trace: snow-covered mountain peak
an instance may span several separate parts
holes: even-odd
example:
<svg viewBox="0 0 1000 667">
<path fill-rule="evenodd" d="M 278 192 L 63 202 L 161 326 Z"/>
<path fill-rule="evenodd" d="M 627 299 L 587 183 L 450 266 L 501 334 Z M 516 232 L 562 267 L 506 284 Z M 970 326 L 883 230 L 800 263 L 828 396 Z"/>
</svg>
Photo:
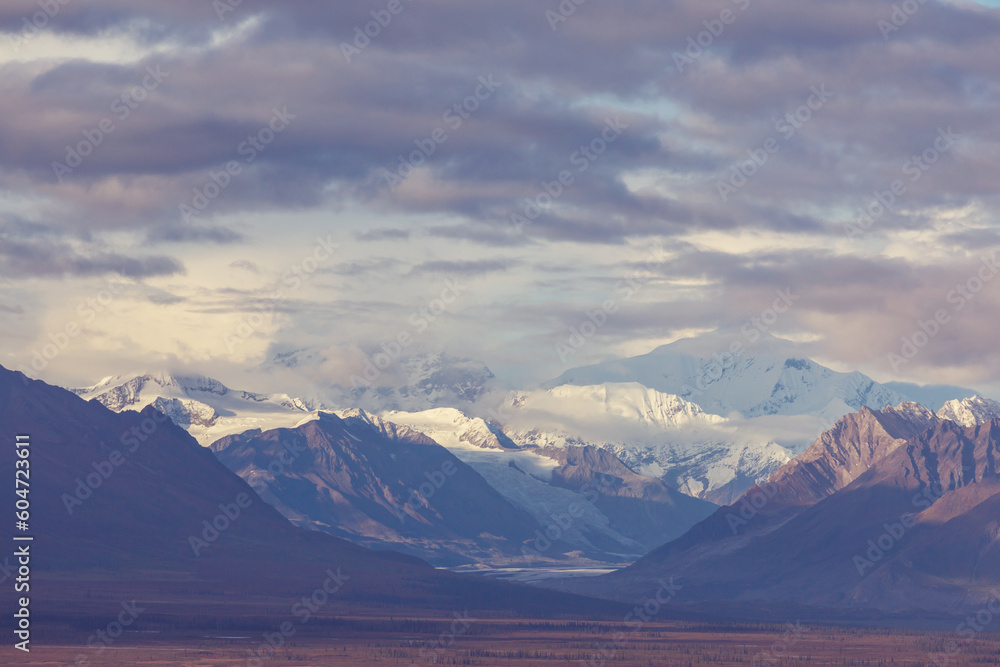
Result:
<svg viewBox="0 0 1000 667">
<path fill-rule="evenodd" d="M 673 394 L 700 407 L 707 413 L 726 415 L 737 412 L 748 418 L 776 415 L 809 415 L 830 423 L 865 406 L 878 410 L 887 405 L 898 405 L 912 398 L 894 388 L 880 384 L 860 372 L 837 372 L 805 357 L 794 343 L 771 337 L 763 338 L 754 342 L 736 337 L 728 345 L 712 348 L 730 339 L 709 336 L 705 339 L 686 339 L 662 346 L 644 355 L 608 361 L 568 370 L 543 386 L 550 389 L 564 385 L 592 386 L 607 383 L 637 383 L 666 394 Z M 921 387 L 921 393 L 933 393 L 935 387 Z"/>
<path fill-rule="evenodd" d="M 891 413 L 899 417 L 920 428 L 925 428 L 929 426 L 934 422 L 936 417 L 934 412 L 919 403 L 912 401 L 905 401 L 894 407 L 886 405 L 882 410 L 883 413 Z"/>
<path fill-rule="evenodd" d="M 110 409 L 118 411 L 135 406 L 142 407 L 151 403 L 156 398 L 167 398 L 174 399 L 193 398 L 195 394 L 213 394 L 217 396 L 225 396 L 230 390 L 219 381 L 200 375 L 175 375 L 164 371 L 154 372 L 134 373 L 107 377 L 91 387 L 72 389 L 73 392 L 88 400 L 96 398 Z"/>
<path fill-rule="evenodd" d="M 1000 403 L 994 400 L 977 395 L 972 397 L 960 400 L 956 399 L 946 402 L 936 415 L 940 418 L 952 421 L 966 427 L 974 426 L 996 418 L 1000 418 Z"/>
<path fill-rule="evenodd" d="M 518 394 L 509 399 L 509 405 L 523 408 L 543 410 L 557 408 L 561 413 L 577 412 L 581 418 L 589 420 L 599 415 L 619 418 L 660 428 L 684 426 L 694 422 L 707 423 L 721 423 L 726 420 L 721 416 L 704 412 L 700 407 L 673 394 L 667 394 L 634 382 L 615 383 L 610 382 L 597 385 L 560 385 L 544 391 Z"/>
<path fill-rule="evenodd" d="M 86 400 L 95 400 L 113 411 L 136 410 L 152 405 L 190 433 L 204 445 L 226 435 L 254 428 L 267 429 L 292 426 L 310 412 L 331 407 L 318 400 L 310 401 L 292 397 L 286 394 L 262 394 L 231 389 L 216 379 L 196 374 L 175 374 L 160 371 L 134 373 L 107 377 L 91 387 L 70 390 Z"/>
<path fill-rule="evenodd" d="M 489 424 L 481 418 L 468 416 L 455 408 L 436 408 L 420 412 L 412 413 L 396 411 L 384 413 L 384 417 L 391 422 L 406 425 L 427 435 L 444 446 L 451 448 L 472 447 L 483 449 L 513 450 L 519 447 L 499 429 Z"/>
</svg>

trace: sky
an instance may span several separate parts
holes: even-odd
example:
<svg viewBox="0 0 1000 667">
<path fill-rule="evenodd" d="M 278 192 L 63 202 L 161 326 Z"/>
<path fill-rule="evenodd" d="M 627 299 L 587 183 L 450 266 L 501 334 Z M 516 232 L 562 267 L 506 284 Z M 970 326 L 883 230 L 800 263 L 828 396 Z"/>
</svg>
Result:
<svg viewBox="0 0 1000 667">
<path fill-rule="evenodd" d="M 800 343 L 802 353 L 838 370 L 860 370 L 875 378 L 1000 389 L 996 326 L 1000 303 L 998 209 L 1000 141 L 1000 12 L 995 3 L 827 0 L 521 1 L 382 0 L 345 3 L 248 0 L 6 0 L 0 14 L 0 363 L 52 382 L 81 386 L 115 373 L 166 367 L 247 381 L 277 355 L 308 348 L 324 360 L 308 371 L 340 384 L 381 350 L 398 357 L 438 351 L 482 361 L 513 385 L 546 380 L 574 366 L 648 351 L 661 344 L 714 331 L 765 331 Z"/>
</svg>

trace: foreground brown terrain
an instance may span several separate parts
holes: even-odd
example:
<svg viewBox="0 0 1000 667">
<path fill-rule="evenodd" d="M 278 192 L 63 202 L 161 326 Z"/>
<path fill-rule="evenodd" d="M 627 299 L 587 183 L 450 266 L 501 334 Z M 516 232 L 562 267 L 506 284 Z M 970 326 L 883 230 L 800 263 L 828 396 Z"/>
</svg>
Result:
<svg viewBox="0 0 1000 667">
<path fill-rule="evenodd" d="M 202 665 L 206 666 L 315 665 L 510 665 L 618 665 L 623 666 L 698 665 L 1000 665 L 1000 635 L 926 632 L 785 625 L 719 625 L 650 622 L 639 628 L 621 623 L 531 620 L 475 620 L 447 622 L 436 619 L 396 619 L 327 619 L 321 627 L 302 628 L 281 647 L 268 652 L 262 631 L 194 632 L 166 637 L 153 632 L 127 633 L 104 651 L 86 647 L 78 629 L 65 628 L 65 639 L 22 654 L 7 646 L 0 649 L 0 663 L 15 665 Z"/>
</svg>

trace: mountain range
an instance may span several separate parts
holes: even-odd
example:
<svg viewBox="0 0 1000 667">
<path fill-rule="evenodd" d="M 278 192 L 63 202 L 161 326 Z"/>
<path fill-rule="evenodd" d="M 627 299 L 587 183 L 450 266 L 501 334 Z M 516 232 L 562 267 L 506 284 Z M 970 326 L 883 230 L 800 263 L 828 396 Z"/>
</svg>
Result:
<svg viewBox="0 0 1000 667">
<path fill-rule="evenodd" d="M 931 406 L 904 399 L 900 389 L 943 398 L 950 387 L 885 387 L 858 373 L 837 373 L 805 358 L 781 356 L 779 343 L 765 340 L 760 354 L 717 359 L 717 371 L 704 372 L 713 357 L 697 356 L 691 342 L 681 341 L 645 355 L 578 369 L 540 387 L 511 391 L 500 402 L 484 403 L 496 378 L 465 360 L 422 357 L 402 388 L 363 394 L 381 408 L 375 412 L 333 401 L 319 388 L 303 400 L 286 393 L 241 392 L 205 376 L 146 373 L 109 377 L 91 387 L 66 392 L 4 370 L 1 394 L 9 423 L 26 424 L 42 443 L 41 525 L 78 558 L 43 560 L 41 579 L 108 577 L 123 563 L 140 573 L 129 581 L 147 590 L 197 596 L 200 591 L 244 586 L 265 562 L 302 562 L 274 590 L 304 585 L 299 576 L 331 558 L 353 567 L 365 599 L 419 605 L 420 591 L 432 590 L 435 605 L 470 584 L 430 568 L 564 570 L 621 567 L 609 575 L 549 580 L 545 585 L 588 598 L 630 603 L 650 594 L 650 583 L 679 577 L 689 604 L 796 604 L 815 608 L 901 611 L 972 609 L 1000 582 L 999 519 L 1000 403 L 965 391 Z M 486 587 L 475 593 L 485 606 L 523 590 Z M 141 537 L 142 548 L 103 536 L 114 532 Z M 461 375 L 451 390 L 436 364 Z M 213 530 L 213 520 L 232 509 L 236 516 Z M 811 446 L 798 444 L 812 430 Z"/>
<path fill-rule="evenodd" d="M 714 504 L 683 494 L 659 479 L 635 473 L 612 452 L 589 445 L 517 444 L 499 428 L 452 408 L 437 408 L 416 413 L 389 411 L 381 417 L 354 408 L 344 411 L 305 411 L 316 404 L 282 394 L 262 394 L 233 390 L 208 377 L 172 376 L 163 372 L 134 374 L 106 379 L 93 387 L 72 391 L 117 411 L 152 405 L 217 453 L 225 464 L 245 478 L 264 473 L 252 464 L 254 458 L 267 460 L 276 441 L 302 440 L 316 454 L 268 479 L 264 497 L 296 525 L 322 530 L 367 546 L 394 549 L 416 555 L 438 565 L 511 565 L 554 561 L 565 564 L 624 563 L 679 535 L 713 511 Z M 458 482 L 432 500 L 419 493 L 423 475 L 436 475 L 443 460 L 451 460 Z M 386 448 L 386 433 L 396 448 L 409 448 L 408 466 L 387 465 L 371 452 Z M 482 515 L 497 519 L 488 529 L 461 528 L 468 503 L 485 508 Z M 415 490 L 424 512 L 401 523 L 397 513 L 414 509 L 405 502 Z M 341 417 L 354 426 L 330 432 Z M 569 508 L 579 515 L 566 525 Z M 454 487 L 465 489 L 456 497 Z"/>
<path fill-rule="evenodd" d="M 95 400 L 113 411 L 138 410 L 150 405 L 160 412 L 169 416 L 173 422 L 185 429 L 205 446 L 223 435 L 242 432 L 254 428 L 266 428 L 293 423 L 307 417 L 310 412 L 330 407 L 320 399 L 306 400 L 283 394 L 263 394 L 230 389 L 217 380 L 199 375 L 176 375 L 164 372 L 136 373 L 107 377 L 91 387 L 70 389 L 74 393 L 86 400 Z"/>
<path fill-rule="evenodd" d="M 322 532 L 298 529 L 186 432 L 150 405 L 140 411 L 113 412 L 97 401 L 85 401 L 75 394 L 0 368 L 0 438 L 13 443 L 17 434 L 30 434 L 30 532 L 34 537 L 31 562 L 31 602 L 37 618 L 114 617 L 123 600 L 138 600 L 159 623 L 194 623 L 176 627 L 225 627 L 235 618 L 292 616 L 298 598 L 322 591 L 323 613 L 385 607 L 450 613 L 456 609 L 480 609 L 503 613 L 606 613 L 608 606 L 578 597 L 557 596 L 525 586 L 437 570 L 417 558 L 389 551 L 374 551 Z M 0 456 L 0 475 L 14 479 L 15 447 L 4 447 Z M 13 520 L 3 530 L 9 542 Z"/>
<path fill-rule="evenodd" d="M 967 399 L 943 407 L 938 416 L 915 402 L 875 411 L 866 407 L 841 419 L 803 454 L 780 468 L 765 484 L 756 486 L 735 503 L 721 508 L 686 534 L 644 556 L 631 566 L 607 576 L 564 583 L 561 588 L 617 599 L 640 599 L 658 577 L 673 576 L 684 582 L 686 601 L 717 604 L 797 604 L 817 608 L 867 608 L 888 611 L 966 611 L 982 607 L 1000 584 L 1000 415 L 983 412 L 969 425 L 947 419 L 948 414 L 970 414 L 983 401 Z"/>
<path fill-rule="evenodd" d="M 515 564 L 533 552 L 535 562 L 586 564 L 627 562 L 684 533 L 714 510 L 711 503 L 730 504 L 773 475 L 801 451 L 794 441 L 823 430 L 823 416 L 857 403 L 899 396 L 859 374 L 838 374 L 808 360 L 774 357 L 733 357 L 729 366 L 720 362 L 715 395 L 758 416 L 712 414 L 696 402 L 631 381 L 583 385 L 562 380 L 631 369 L 673 380 L 702 381 L 673 372 L 678 368 L 703 369 L 713 358 L 694 356 L 685 340 L 641 356 L 569 372 L 546 388 L 510 392 L 502 404 L 490 409 L 491 421 L 454 407 L 436 407 L 419 411 L 383 410 L 380 415 L 356 409 L 336 410 L 327 396 L 313 391 L 311 399 L 233 390 L 208 377 L 145 373 L 110 378 L 76 393 L 117 410 L 152 405 L 211 448 L 240 476 L 264 474 L 252 461 L 268 454 L 275 441 L 293 433 L 321 453 L 319 469 L 290 467 L 268 482 L 267 500 L 295 523 L 377 548 L 390 548 L 417 555 L 439 565 L 471 564 L 492 567 Z M 400 523 L 398 514 L 414 508 L 404 499 L 422 484 L 419 473 L 436 474 L 429 460 L 450 458 L 465 489 L 468 502 L 495 509 L 489 514 L 500 519 L 491 529 L 477 532 L 464 522 L 461 502 L 449 502 L 450 493 L 439 493 L 434 501 L 416 492 L 423 515 Z M 460 387 L 488 375 L 469 362 L 440 356 L 423 356 L 410 363 L 425 380 L 461 373 Z M 980 398 L 948 401 L 941 410 L 965 422 L 999 407 L 992 400 Z M 370 452 L 384 450 L 386 432 L 395 445 L 422 452 L 414 467 L 387 466 Z M 423 404 L 437 404 L 447 393 L 432 383 L 424 385 Z M 316 359 L 298 352 L 279 359 L 285 366 Z M 339 419 L 356 424 L 342 433 L 324 432 Z M 521 548 L 537 530 L 546 549 Z M 382 394 L 419 401 L 406 387 Z M 559 524 L 571 505 L 579 514 L 563 528 Z M 771 354 L 781 347 L 781 341 L 765 340 L 761 346 Z"/>
<path fill-rule="evenodd" d="M 717 334 L 691 339 L 683 339 L 657 348 L 646 354 L 633 357 L 608 360 L 597 364 L 571 369 L 545 384 L 548 389 L 562 385 L 597 385 L 609 382 L 632 382 L 694 403 L 706 412 L 725 416 L 735 412 L 747 418 L 771 415 L 810 415 L 831 424 L 843 415 L 866 406 L 876 409 L 905 402 L 936 398 L 928 407 L 935 410 L 941 407 L 936 400 L 965 398 L 975 395 L 975 391 L 954 387 L 920 386 L 897 383 L 884 385 L 857 371 L 848 373 L 837 372 L 810 359 L 802 357 L 793 343 L 768 335 L 762 336 L 750 346 L 732 335 Z M 737 354 L 728 353 L 736 342 L 742 343 Z"/>
<path fill-rule="evenodd" d="M 247 481 L 259 485 L 262 497 L 297 525 L 341 536 L 363 545 L 411 553 L 440 566 L 477 562 L 501 565 L 520 556 L 520 547 L 531 542 L 539 525 L 524 510 L 511 504 L 488 484 L 474 469 L 426 436 L 406 426 L 399 426 L 356 409 L 339 415 L 322 412 L 295 428 L 264 431 L 257 429 L 222 438 L 210 446 L 224 464 Z M 569 550 L 563 544 L 559 553 Z"/>
</svg>

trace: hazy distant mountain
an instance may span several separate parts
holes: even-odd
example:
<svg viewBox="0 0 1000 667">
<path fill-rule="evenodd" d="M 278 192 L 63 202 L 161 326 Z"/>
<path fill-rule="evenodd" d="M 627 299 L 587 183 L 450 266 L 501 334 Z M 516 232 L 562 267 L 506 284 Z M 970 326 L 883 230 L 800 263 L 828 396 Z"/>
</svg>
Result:
<svg viewBox="0 0 1000 667">
<path fill-rule="evenodd" d="M 795 343 L 765 335 L 754 342 L 737 335 L 716 333 L 663 345 L 648 354 L 572 369 L 544 385 L 548 392 L 523 392 L 509 403 L 531 417 L 513 417 L 506 429 L 518 442 L 592 444 L 609 448 L 637 472 L 657 477 L 689 494 L 719 503 L 731 503 L 753 485 L 762 482 L 836 420 L 865 406 L 876 410 L 910 401 L 916 395 L 936 404 L 974 394 L 969 390 L 948 386 L 882 385 L 859 372 L 839 373 L 801 356 Z"/>
<path fill-rule="evenodd" d="M 841 416 L 866 406 L 878 410 L 887 405 L 897 405 L 911 398 L 899 389 L 927 396 L 950 393 L 952 388 L 897 385 L 898 390 L 876 382 L 859 372 L 843 373 L 834 371 L 797 354 L 794 343 L 766 336 L 752 345 L 731 336 L 710 335 L 696 339 L 685 339 L 659 347 L 647 354 L 629 358 L 611 360 L 593 365 L 569 370 L 545 385 L 550 388 L 560 385 L 597 385 L 609 382 L 635 382 L 664 393 L 676 395 L 699 406 L 707 412 L 722 415 L 737 412 L 746 417 L 769 415 L 809 415 L 833 422 Z M 742 351 L 736 355 L 726 354 L 732 342 L 743 342 Z"/>
<path fill-rule="evenodd" d="M 574 582 L 565 586 L 622 599 L 641 599 L 655 578 L 670 575 L 685 581 L 685 598 L 691 601 L 761 602 L 903 610 L 957 611 L 979 608 L 1000 581 L 1000 475 L 995 454 L 1000 443 L 1000 419 L 969 427 L 939 418 L 920 406 L 909 404 L 876 412 L 867 408 L 843 418 L 802 456 L 780 469 L 767 484 L 751 489 L 741 501 L 721 509 L 680 538 L 661 547 L 628 568 L 597 580 Z"/>
<path fill-rule="evenodd" d="M 904 396 L 909 400 L 925 406 L 933 411 L 938 411 L 948 401 L 957 399 L 959 400 L 977 395 L 974 390 L 951 385 L 921 385 L 899 382 L 886 382 L 883 386 Z"/>
<path fill-rule="evenodd" d="M 321 388 L 325 395 L 329 395 L 338 405 L 361 408 L 375 413 L 387 410 L 401 410 L 416 411 L 440 407 L 465 408 L 478 401 L 494 387 L 495 376 L 483 362 L 442 353 L 423 353 L 393 359 L 382 353 L 374 353 L 351 378 L 340 378 Z M 291 368 L 306 366 L 318 367 L 327 361 L 321 350 L 306 348 L 277 354 L 272 358 L 270 365 Z"/>
</svg>

